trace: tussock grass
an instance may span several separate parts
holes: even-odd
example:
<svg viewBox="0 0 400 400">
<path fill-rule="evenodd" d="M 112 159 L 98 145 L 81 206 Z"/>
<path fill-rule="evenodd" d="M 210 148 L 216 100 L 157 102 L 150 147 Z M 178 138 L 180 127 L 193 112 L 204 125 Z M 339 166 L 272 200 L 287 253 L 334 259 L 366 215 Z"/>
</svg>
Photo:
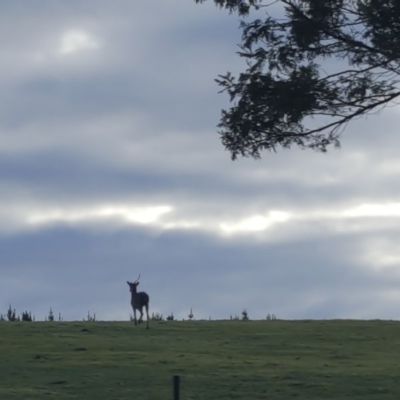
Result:
<svg viewBox="0 0 400 400">
<path fill-rule="evenodd" d="M 181 374 L 181 400 L 196 399 L 358 399 L 400 399 L 400 373 L 399 364 L 400 342 L 400 323 L 388 321 L 277 321 L 218 321 L 152 322 L 149 331 L 127 322 L 28 322 L 0 323 L 0 399 L 83 399 L 87 400 L 110 399 L 172 399 L 172 375 Z"/>
</svg>

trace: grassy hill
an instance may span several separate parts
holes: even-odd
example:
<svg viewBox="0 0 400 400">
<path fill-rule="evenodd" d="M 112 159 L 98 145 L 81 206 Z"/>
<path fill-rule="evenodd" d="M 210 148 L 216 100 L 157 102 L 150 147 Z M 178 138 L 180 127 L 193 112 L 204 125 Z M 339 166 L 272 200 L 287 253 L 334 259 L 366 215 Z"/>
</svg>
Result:
<svg viewBox="0 0 400 400">
<path fill-rule="evenodd" d="M 388 321 L 276 321 L 224 321 L 152 322 L 149 332 L 128 322 L 31 322 L 0 323 L 0 398 L 9 400 L 18 399 L 105 399 L 109 400 L 124 399 L 172 399 L 172 375 L 181 375 L 181 399 L 329 399 L 400 399 L 400 323 Z"/>
</svg>

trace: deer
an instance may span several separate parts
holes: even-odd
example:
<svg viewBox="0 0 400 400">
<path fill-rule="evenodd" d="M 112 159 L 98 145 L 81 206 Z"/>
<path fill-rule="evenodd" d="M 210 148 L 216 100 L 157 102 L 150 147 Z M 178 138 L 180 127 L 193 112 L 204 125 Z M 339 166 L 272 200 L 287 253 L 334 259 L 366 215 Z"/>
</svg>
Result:
<svg viewBox="0 0 400 400">
<path fill-rule="evenodd" d="M 149 329 L 149 311 L 148 313 L 149 305 L 149 295 L 144 292 L 137 292 L 137 286 L 139 285 L 140 274 L 136 281 L 132 282 L 126 281 L 129 286 L 131 294 L 131 305 L 133 310 L 134 316 L 134 321 L 135 325 L 139 324 L 143 322 L 143 307 L 145 307 L 147 316 L 147 320 L 146 329 Z M 139 321 L 137 321 L 136 314 L 136 310 L 140 310 L 140 316 Z"/>
</svg>

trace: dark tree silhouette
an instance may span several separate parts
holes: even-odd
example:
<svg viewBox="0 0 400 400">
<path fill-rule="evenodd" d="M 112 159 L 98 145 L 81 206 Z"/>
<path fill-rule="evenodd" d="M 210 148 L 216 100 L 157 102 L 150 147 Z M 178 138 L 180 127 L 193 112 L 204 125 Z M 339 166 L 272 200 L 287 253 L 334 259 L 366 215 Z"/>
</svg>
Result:
<svg viewBox="0 0 400 400">
<path fill-rule="evenodd" d="M 238 54 L 247 61 L 247 69 L 236 77 L 229 72 L 218 77 L 217 82 L 229 95 L 232 105 L 228 110 L 222 110 L 219 126 L 222 142 L 234 160 L 239 156 L 259 158 L 261 151 L 266 149 L 276 151 L 278 147 L 288 148 L 294 145 L 326 152 L 328 145 L 339 146 L 340 135 L 347 123 L 359 117 L 378 111 L 395 100 L 400 94 L 399 80 L 400 76 L 400 0 L 213 0 L 216 5 L 242 17 L 242 39 Z M 195 0 L 197 4 L 207 0 Z M 253 19 L 258 13 L 260 18 Z"/>
</svg>

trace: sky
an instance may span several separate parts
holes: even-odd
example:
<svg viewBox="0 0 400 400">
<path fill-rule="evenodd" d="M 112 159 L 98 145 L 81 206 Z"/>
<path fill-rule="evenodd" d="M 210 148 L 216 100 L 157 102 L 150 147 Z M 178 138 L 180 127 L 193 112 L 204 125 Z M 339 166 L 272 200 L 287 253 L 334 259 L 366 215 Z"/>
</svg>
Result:
<svg viewBox="0 0 400 400">
<path fill-rule="evenodd" d="M 197 6 L 194 1 L 166 0 L 99 0 L 95 2 L 40 0 L 33 2 L 1 2 L 0 7 L 0 202 L 0 313 L 5 313 L 10 303 L 18 312 L 30 310 L 37 320 L 43 320 L 51 309 L 65 320 L 82 320 L 89 312 L 101 320 L 128 320 L 132 313 L 127 280 L 135 280 L 141 274 L 139 289 L 150 295 L 150 311 L 185 319 L 192 308 L 195 319 L 227 319 L 247 310 L 250 319 L 265 319 L 268 313 L 282 319 L 400 319 L 400 162 L 398 157 L 400 109 L 396 106 L 348 125 L 341 139 L 342 147 L 323 154 L 295 148 L 263 153 L 261 161 L 242 158 L 232 161 L 220 141 L 216 128 L 222 108 L 229 107 L 229 100 L 213 80 L 220 74 L 240 71 L 244 65 L 235 53 L 240 39 L 239 18 L 215 7 L 212 2 Z"/>
</svg>

